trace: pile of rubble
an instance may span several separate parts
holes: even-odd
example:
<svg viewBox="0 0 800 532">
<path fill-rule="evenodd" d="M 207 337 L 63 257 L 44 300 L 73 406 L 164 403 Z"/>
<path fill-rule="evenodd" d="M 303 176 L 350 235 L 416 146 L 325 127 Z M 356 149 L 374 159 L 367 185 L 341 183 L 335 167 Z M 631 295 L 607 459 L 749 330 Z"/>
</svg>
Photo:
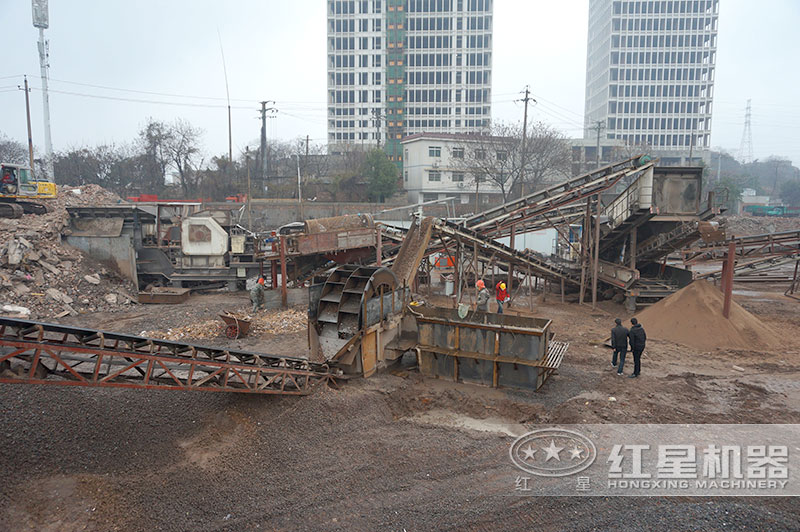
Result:
<svg viewBox="0 0 800 532">
<path fill-rule="evenodd" d="M 717 219 L 724 222 L 727 236 L 746 236 L 788 231 L 800 230 L 800 218 L 784 217 L 758 217 L 743 215 L 745 216 L 724 216 Z"/>
<path fill-rule="evenodd" d="M 253 316 L 245 313 L 234 313 L 239 319 L 250 321 L 248 336 L 261 336 L 293 333 L 305 330 L 307 326 L 307 313 L 301 309 L 289 309 L 277 311 L 261 311 Z M 165 330 L 145 331 L 141 332 L 139 336 L 169 340 L 198 340 L 216 338 L 223 335 L 224 325 L 221 319 L 207 320 L 189 325 Z"/>
<path fill-rule="evenodd" d="M 66 207 L 108 204 L 122 201 L 118 196 L 96 185 L 61 189 L 57 199 L 41 201 L 52 211 L 42 215 L 25 215 L 19 219 L 0 219 L 0 314 L 39 320 L 89 312 L 114 312 L 135 301 L 136 290 L 133 284 L 98 264 L 78 251 L 61 243 L 61 232 L 68 223 Z"/>
</svg>

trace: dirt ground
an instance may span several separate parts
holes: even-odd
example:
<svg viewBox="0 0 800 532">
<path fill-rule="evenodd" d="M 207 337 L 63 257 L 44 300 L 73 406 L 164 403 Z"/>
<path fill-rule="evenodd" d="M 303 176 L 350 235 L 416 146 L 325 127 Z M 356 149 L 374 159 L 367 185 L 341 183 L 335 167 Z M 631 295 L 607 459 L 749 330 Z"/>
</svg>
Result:
<svg viewBox="0 0 800 532">
<path fill-rule="evenodd" d="M 616 316 L 628 317 L 622 306 L 603 301 L 595 308 L 560 302 L 559 296 L 536 297 L 533 314 L 553 319 L 557 338 L 571 344 L 560 370 L 539 392 L 496 390 L 423 378 L 412 368 L 399 368 L 302 398 L 22 385 L 0 385 L 0 461 L 3 481 L 0 490 L 0 530 L 72 531 L 77 530 L 393 530 L 798 530 L 800 506 L 791 498 L 660 498 L 518 497 L 513 494 L 514 469 L 507 456 L 513 437 L 544 423 L 800 423 L 800 302 L 782 296 L 783 286 L 737 286 L 736 301 L 781 332 L 783 347 L 775 352 L 731 351 L 694 352 L 682 346 L 649 338 L 640 379 L 619 378 L 610 368 L 610 351 L 601 345 Z M 210 318 L 224 309 L 246 308 L 247 295 L 210 294 L 176 306 L 134 306 L 126 314 L 84 316 L 66 319 L 66 323 L 136 334 Z M 305 332 L 277 336 L 203 342 L 274 353 L 308 354 Z M 512 306 L 511 312 L 527 313 L 527 299 Z"/>
</svg>

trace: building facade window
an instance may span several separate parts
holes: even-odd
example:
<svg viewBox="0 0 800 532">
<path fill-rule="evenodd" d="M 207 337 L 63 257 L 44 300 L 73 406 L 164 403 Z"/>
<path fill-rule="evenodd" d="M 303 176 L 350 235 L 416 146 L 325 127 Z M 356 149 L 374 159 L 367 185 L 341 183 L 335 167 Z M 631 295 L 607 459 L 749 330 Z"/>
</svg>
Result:
<svg viewBox="0 0 800 532">
<path fill-rule="evenodd" d="M 439 171 L 431 170 L 429 171 L 428 172 L 428 181 L 431 182 L 441 182 L 441 172 Z"/>
<path fill-rule="evenodd" d="M 430 146 L 428 150 L 430 158 L 431 157 L 435 157 L 437 158 L 441 157 L 441 147 L 439 146 Z"/>
</svg>

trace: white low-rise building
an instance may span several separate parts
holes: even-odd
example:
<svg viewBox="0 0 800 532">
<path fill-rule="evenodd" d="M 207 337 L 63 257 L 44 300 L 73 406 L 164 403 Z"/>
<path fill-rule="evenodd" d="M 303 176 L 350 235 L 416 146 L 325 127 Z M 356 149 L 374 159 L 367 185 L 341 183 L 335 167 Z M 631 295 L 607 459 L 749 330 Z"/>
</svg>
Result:
<svg viewBox="0 0 800 532">
<path fill-rule="evenodd" d="M 415 203 L 455 197 L 458 203 L 474 205 L 476 190 L 475 180 L 469 171 L 469 161 L 475 157 L 475 150 L 484 151 L 486 157 L 502 157 L 503 153 L 490 153 L 485 148 L 488 137 L 476 135 L 435 133 L 419 133 L 403 138 L 402 143 L 404 156 L 403 175 L 403 183 L 408 195 L 409 202 Z M 481 206 L 502 202 L 502 193 L 498 186 L 492 183 L 482 182 L 478 188 L 478 201 Z"/>
</svg>

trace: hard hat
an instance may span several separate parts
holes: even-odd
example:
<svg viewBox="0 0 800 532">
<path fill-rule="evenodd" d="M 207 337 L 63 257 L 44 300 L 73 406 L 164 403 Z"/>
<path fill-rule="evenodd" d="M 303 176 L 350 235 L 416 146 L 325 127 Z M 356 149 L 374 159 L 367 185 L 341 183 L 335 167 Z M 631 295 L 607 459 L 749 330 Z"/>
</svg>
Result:
<svg viewBox="0 0 800 532">
<path fill-rule="evenodd" d="M 485 288 L 485 284 L 484 281 L 479 279 L 476 283 L 476 287 L 479 289 L 481 289 Z"/>
<path fill-rule="evenodd" d="M 265 282 L 264 278 L 262 277 L 263 278 L 259 278 L 257 282 L 259 282 L 257 283 L 263 285 Z"/>
<path fill-rule="evenodd" d="M 501 282 L 500 285 L 501 290 L 505 290 L 506 288 L 506 284 Z"/>
</svg>

